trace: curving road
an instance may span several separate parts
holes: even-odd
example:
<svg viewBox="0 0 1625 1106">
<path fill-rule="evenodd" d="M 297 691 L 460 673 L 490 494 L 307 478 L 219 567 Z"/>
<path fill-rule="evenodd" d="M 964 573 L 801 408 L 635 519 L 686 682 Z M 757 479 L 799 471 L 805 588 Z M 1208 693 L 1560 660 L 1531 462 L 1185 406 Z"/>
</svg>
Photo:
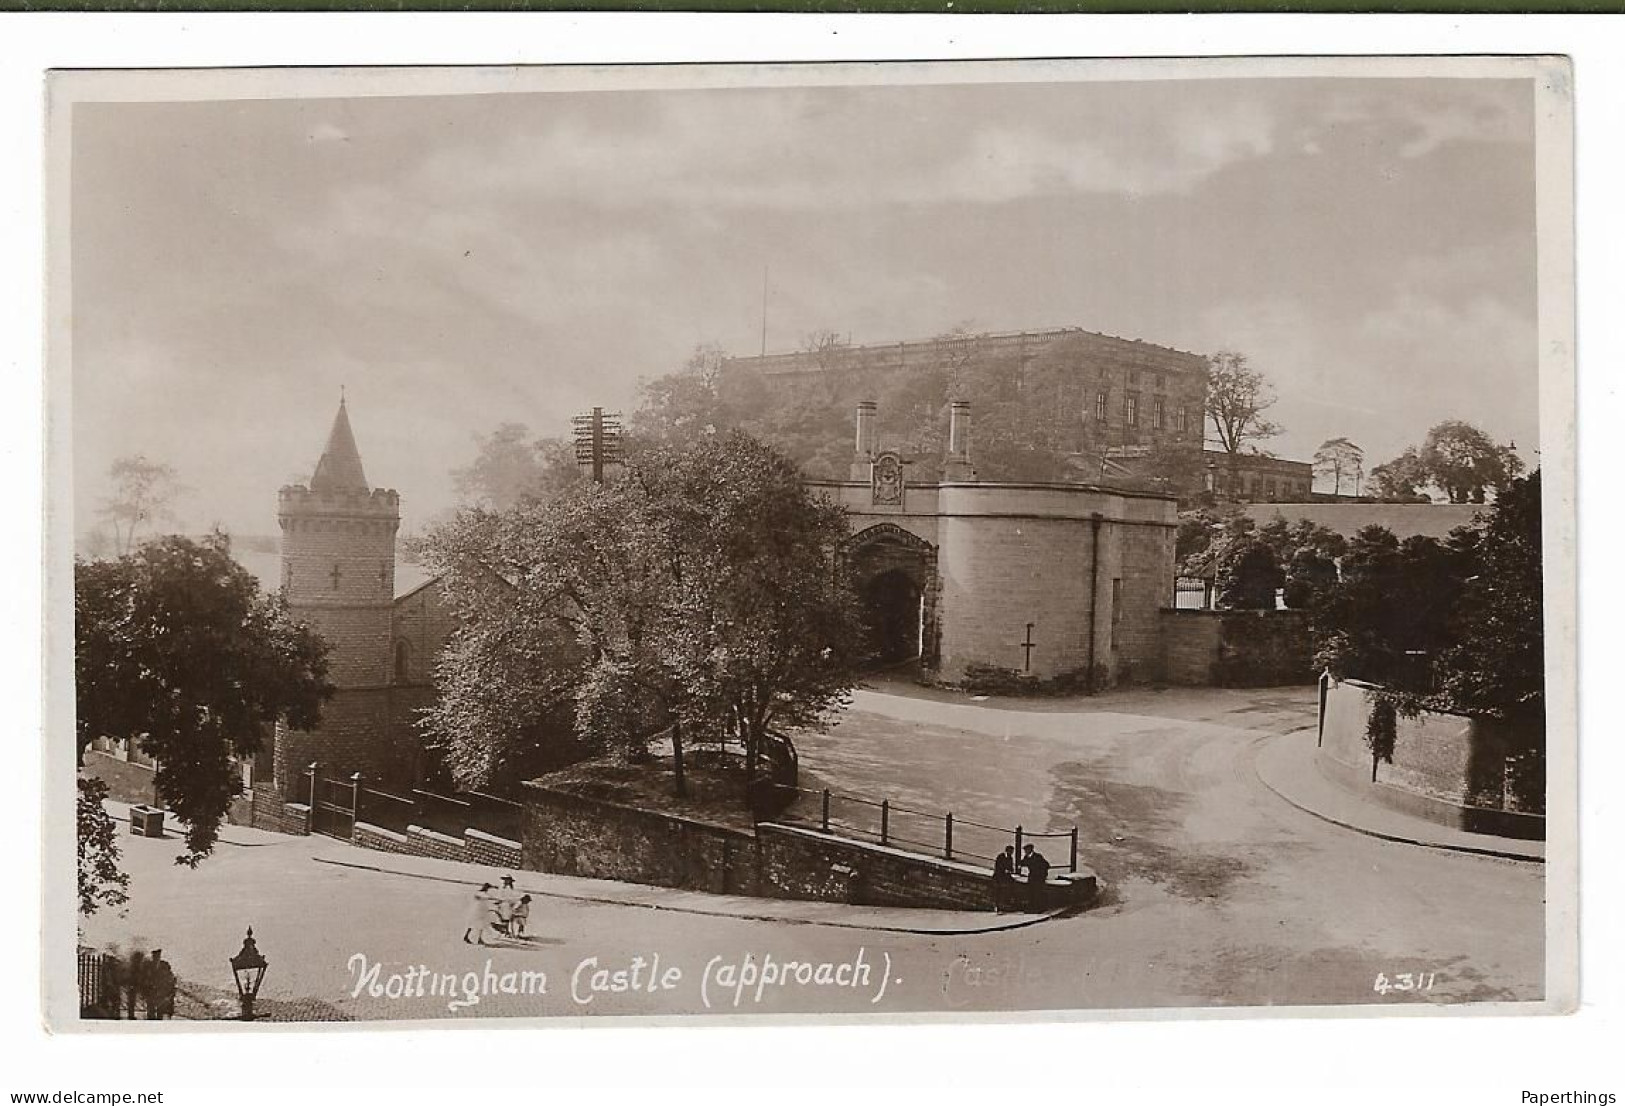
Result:
<svg viewBox="0 0 1625 1106">
<path fill-rule="evenodd" d="M 217 853 L 195 871 L 173 865 L 177 842 L 121 838 L 133 884 L 129 910 L 84 919 L 83 939 L 97 946 L 162 948 L 183 982 L 183 1016 L 230 1017 L 235 1005 L 226 961 L 251 923 L 270 964 L 261 1010 L 278 1019 L 319 1019 L 904 1012 L 1539 1000 L 1542 986 L 1543 866 L 1387 843 L 1328 824 L 1292 807 L 1262 786 L 1251 768 L 1255 742 L 1313 724 L 1313 691 L 1116 693 L 1088 701 L 994 704 L 903 687 L 864 691 L 836 729 L 798 740 L 809 786 L 829 786 L 997 824 L 1081 828 L 1080 852 L 1108 885 L 1104 904 L 1085 913 L 993 933 L 908 932 L 978 928 L 998 921 L 990 916 L 741 900 L 520 872 L 520 887 L 536 896 L 533 940 L 488 950 L 461 943 L 472 883 L 498 874 L 459 864 L 373 853 L 325 838 L 293 838 L 232 827 Z M 728 990 L 706 974 L 745 961 L 829 965 L 829 979 Z M 478 1002 L 458 1006 L 409 982 L 427 977 L 478 980 Z M 1376 993 L 1377 975 L 1431 977 L 1431 989 Z M 649 990 L 646 974 L 655 956 L 680 973 L 669 988 Z M 505 989 L 509 973 L 545 973 L 545 993 Z M 614 975 L 642 957 L 645 987 L 616 989 Z M 835 983 L 841 965 L 867 965 L 863 986 Z M 376 991 L 362 977 L 376 965 Z M 607 989 L 590 990 L 595 970 Z"/>
</svg>

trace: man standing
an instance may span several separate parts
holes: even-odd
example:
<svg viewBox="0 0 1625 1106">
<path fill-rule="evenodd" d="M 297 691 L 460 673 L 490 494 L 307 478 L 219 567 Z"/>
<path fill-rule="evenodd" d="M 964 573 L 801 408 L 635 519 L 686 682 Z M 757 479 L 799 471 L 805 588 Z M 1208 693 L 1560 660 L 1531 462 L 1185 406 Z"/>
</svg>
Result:
<svg viewBox="0 0 1625 1106">
<path fill-rule="evenodd" d="M 1049 871 L 1051 866 L 1045 857 L 1028 844 L 1024 848 L 1021 866 L 1027 872 L 1028 900 L 1028 908 L 1036 913 L 1044 908 L 1044 891 Z"/>
<path fill-rule="evenodd" d="M 1015 858 L 1015 849 L 1013 845 L 1006 847 L 995 859 L 992 877 L 992 893 L 996 912 L 1003 913 L 1009 907 L 1015 880 L 1014 870 Z"/>
<path fill-rule="evenodd" d="M 153 951 L 148 967 L 149 983 L 147 998 L 147 1016 L 149 1020 L 162 1020 L 173 1016 L 177 986 L 177 982 L 171 965 L 162 958 L 162 949 Z"/>
</svg>

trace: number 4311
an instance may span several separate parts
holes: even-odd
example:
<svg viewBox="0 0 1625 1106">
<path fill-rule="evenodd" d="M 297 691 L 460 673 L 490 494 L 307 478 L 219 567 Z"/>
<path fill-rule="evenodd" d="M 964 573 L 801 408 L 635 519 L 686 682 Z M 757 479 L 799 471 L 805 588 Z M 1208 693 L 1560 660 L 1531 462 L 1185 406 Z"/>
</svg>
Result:
<svg viewBox="0 0 1625 1106">
<path fill-rule="evenodd" d="M 1384 973 L 1378 973 L 1373 983 L 1373 991 L 1384 996 L 1392 992 L 1422 992 L 1432 990 L 1436 979 L 1436 972 L 1424 973 L 1398 973 L 1391 977 Z"/>
</svg>

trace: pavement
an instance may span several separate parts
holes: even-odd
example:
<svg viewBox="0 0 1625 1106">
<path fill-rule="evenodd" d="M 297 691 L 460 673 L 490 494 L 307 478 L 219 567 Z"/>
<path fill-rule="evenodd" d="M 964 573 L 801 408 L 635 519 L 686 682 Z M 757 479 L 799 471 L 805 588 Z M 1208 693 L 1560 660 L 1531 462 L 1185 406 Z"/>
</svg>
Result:
<svg viewBox="0 0 1625 1106">
<path fill-rule="evenodd" d="M 524 871 L 509 871 L 444 859 L 387 853 L 358 847 L 319 834 L 300 838 L 228 824 L 221 826 L 220 843 L 225 848 L 276 848 L 297 844 L 316 864 L 475 889 L 486 883 L 498 884 L 503 876 L 514 876 L 516 892 L 537 898 L 795 925 L 815 925 L 842 929 L 927 935 L 962 935 L 992 933 L 1023 928 L 1065 914 L 1065 909 L 997 914 L 975 911 L 867 906 L 717 894 L 598 879 Z M 110 801 L 104 804 L 117 822 L 129 823 L 129 804 Z M 166 819 L 166 839 L 179 842 L 181 834 L 172 817 Z"/>
<path fill-rule="evenodd" d="M 1255 766 L 1259 778 L 1270 790 L 1295 807 L 1328 822 L 1372 837 L 1412 845 L 1509 859 L 1545 863 L 1545 842 L 1471 832 L 1439 824 L 1373 803 L 1326 776 L 1319 766 L 1314 732 L 1304 731 L 1264 738 L 1257 744 Z"/>
<path fill-rule="evenodd" d="M 797 740 L 807 784 L 1054 834 L 1078 826 L 1080 860 L 1099 874 L 1105 889 L 1097 907 L 1071 916 L 1010 918 L 724 897 L 527 872 L 514 873 L 535 902 L 532 939 L 482 948 L 462 943 L 476 883 L 502 875 L 493 869 L 366 851 L 332 839 L 289 837 L 229 826 L 218 850 L 195 870 L 174 865 L 180 841 L 119 837 L 132 883 L 129 907 L 81 919 L 86 944 L 124 949 L 162 947 L 180 978 L 187 1017 L 230 1017 L 232 982 L 226 963 L 250 923 L 269 962 L 261 1012 L 286 1020 L 913 1013 L 1538 1002 L 1544 995 L 1544 865 L 1398 841 L 1342 827 L 1285 800 L 1262 780 L 1258 757 L 1282 737 L 1313 742 L 1315 689 L 1128 691 L 1081 700 L 1003 701 L 879 686 L 863 691 L 833 731 Z M 865 986 L 820 985 L 810 979 L 843 968 Z M 421 993 L 423 979 L 458 981 L 459 993 Z M 1381 984 L 1402 977 L 1428 983 L 1400 990 Z M 546 991 L 525 991 L 525 980 L 544 975 Z M 655 958 L 670 987 L 650 983 Z"/>
</svg>

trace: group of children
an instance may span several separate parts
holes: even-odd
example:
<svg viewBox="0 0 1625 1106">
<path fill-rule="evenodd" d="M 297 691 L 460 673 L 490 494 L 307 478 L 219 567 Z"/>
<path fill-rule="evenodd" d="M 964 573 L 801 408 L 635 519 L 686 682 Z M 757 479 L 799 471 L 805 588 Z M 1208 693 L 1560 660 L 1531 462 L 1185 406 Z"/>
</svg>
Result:
<svg viewBox="0 0 1625 1106">
<path fill-rule="evenodd" d="M 487 944 L 487 934 L 509 937 L 525 938 L 531 902 L 531 895 L 518 895 L 513 876 L 502 876 L 502 886 L 499 890 L 489 883 L 483 884 L 475 894 L 473 908 L 463 939 L 465 943 Z"/>
</svg>

